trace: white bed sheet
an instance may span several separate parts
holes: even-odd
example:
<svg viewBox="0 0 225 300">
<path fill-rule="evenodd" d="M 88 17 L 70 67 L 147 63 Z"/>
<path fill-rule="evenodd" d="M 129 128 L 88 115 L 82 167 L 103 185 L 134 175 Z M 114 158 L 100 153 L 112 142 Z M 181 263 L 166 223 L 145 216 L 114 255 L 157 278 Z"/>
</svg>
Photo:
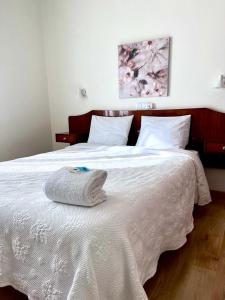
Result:
<svg viewBox="0 0 225 300">
<path fill-rule="evenodd" d="M 159 255 L 164 251 L 180 248 L 186 241 L 186 236 L 193 228 L 193 219 L 192 214 L 194 202 L 203 205 L 211 201 L 208 187 L 202 165 L 196 153 L 184 150 L 168 151 L 151 150 L 139 147 L 113 147 L 79 144 L 62 150 L 2 163 L 0 167 L 0 286 L 11 285 L 28 295 L 30 299 L 39 299 L 56 300 L 60 299 L 77 300 L 147 300 L 143 286 L 144 282 L 155 274 Z M 108 177 L 104 187 L 108 196 L 107 201 L 93 208 L 88 208 L 55 203 L 47 199 L 42 189 L 42 185 L 54 170 L 67 166 L 86 166 L 92 168 L 102 168 L 108 170 Z"/>
</svg>

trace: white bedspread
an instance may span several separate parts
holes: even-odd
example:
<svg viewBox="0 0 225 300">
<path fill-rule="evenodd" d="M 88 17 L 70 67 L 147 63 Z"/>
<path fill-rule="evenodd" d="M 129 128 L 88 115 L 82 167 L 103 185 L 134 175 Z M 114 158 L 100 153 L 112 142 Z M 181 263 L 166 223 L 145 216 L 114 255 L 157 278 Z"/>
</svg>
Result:
<svg viewBox="0 0 225 300">
<path fill-rule="evenodd" d="M 155 274 L 159 256 L 164 251 L 181 247 L 186 241 L 186 236 L 193 228 L 192 214 L 194 202 L 204 205 L 210 201 L 209 191 L 202 166 L 196 153 L 182 150 L 178 151 L 160 151 L 134 147 L 116 147 L 90 146 L 82 144 L 57 151 L 2 163 L 0 163 L 0 286 L 11 285 L 28 295 L 30 299 L 41 299 L 56 300 L 60 299 L 77 300 L 138 300 L 147 299 L 143 286 L 144 282 Z M 108 170 L 108 177 L 104 187 L 108 197 L 107 201 L 93 208 L 73 206 L 52 202 L 43 194 L 42 186 L 50 174 L 63 166 L 86 166 L 92 168 L 102 168 Z"/>
</svg>

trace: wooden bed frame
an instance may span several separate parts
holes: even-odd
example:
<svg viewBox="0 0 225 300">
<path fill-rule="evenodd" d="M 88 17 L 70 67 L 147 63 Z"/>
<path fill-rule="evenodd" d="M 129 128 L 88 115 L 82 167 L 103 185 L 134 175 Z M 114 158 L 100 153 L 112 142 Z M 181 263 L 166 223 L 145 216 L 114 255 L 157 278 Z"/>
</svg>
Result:
<svg viewBox="0 0 225 300">
<path fill-rule="evenodd" d="M 69 134 L 75 136 L 75 142 L 78 143 L 87 141 L 90 128 L 92 114 L 93 115 L 112 117 L 134 115 L 134 117 L 129 136 L 128 145 L 135 145 L 140 130 L 141 120 L 141 116 L 180 116 L 190 114 L 191 116 L 191 126 L 189 143 L 187 148 L 199 151 L 199 153 L 204 165 L 208 167 L 214 167 L 225 168 L 225 113 L 223 113 L 206 108 L 189 108 L 187 109 L 177 109 L 155 110 L 93 110 L 82 115 L 69 117 Z"/>
</svg>

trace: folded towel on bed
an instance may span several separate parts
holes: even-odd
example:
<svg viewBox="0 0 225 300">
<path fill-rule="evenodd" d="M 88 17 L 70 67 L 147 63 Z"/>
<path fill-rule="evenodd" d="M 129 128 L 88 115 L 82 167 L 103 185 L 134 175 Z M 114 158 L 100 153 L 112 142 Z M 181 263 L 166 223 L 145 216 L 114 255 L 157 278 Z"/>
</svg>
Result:
<svg viewBox="0 0 225 300">
<path fill-rule="evenodd" d="M 53 201 L 58 202 L 75 205 L 88 206 L 93 206 L 106 200 L 106 194 L 102 187 L 104 184 L 107 176 L 107 172 L 103 170 L 99 170 L 95 169 L 91 170 L 84 167 L 72 168 L 74 167 L 63 167 L 51 175 L 46 182 L 44 186 L 44 191 L 47 197 Z"/>
</svg>

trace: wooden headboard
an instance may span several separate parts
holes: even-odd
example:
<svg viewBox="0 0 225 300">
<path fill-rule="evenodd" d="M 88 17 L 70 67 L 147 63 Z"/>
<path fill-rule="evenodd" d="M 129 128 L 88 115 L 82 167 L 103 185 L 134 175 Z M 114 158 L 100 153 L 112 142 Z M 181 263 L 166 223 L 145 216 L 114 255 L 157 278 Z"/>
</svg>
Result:
<svg viewBox="0 0 225 300">
<path fill-rule="evenodd" d="M 225 113 L 218 112 L 207 108 L 190 108 L 186 109 L 177 109 L 155 110 L 93 110 L 85 114 L 77 116 L 69 116 L 69 132 L 77 135 L 77 142 L 86 142 L 88 137 L 92 115 L 114 117 L 134 115 L 129 137 L 128 145 L 135 145 L 141 125 L 141 116 L 180 116 L 190 114 L 191 116 L 191 126 L 189 143 L 188 148 L 191 149 L 198 150 L 202 158 L 206 154 L 207 144 L 208 142 L 218 144 L 225 144 Z M 220 157 L 219 164 L 221 168 L 221 159 L 223 159 L 225 164 L 225 151 L 221 149 L 221 153 L 217 153 Z M 205 157 L 205 163 L 210 162 L 212 158 L 209 152 L 206 159 Z M 215 154 L 214 156 L 214 162 L 215 160 Z"/>
</svg>

